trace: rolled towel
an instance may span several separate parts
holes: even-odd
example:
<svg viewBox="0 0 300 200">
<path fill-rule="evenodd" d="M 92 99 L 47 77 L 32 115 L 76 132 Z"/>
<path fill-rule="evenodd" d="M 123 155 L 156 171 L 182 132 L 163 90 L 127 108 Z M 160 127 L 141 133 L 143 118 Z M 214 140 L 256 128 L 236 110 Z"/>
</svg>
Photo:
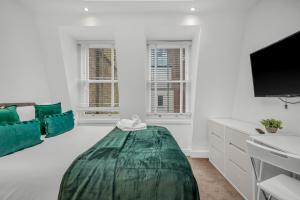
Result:
<svg viewBox="0 0 300 200">
<path fill-rule="evenodd" d="M 124 131 L 132 131 L 143 130 L 147 129 L 147 127 L 145 123 L 141 123 L 136 126 L 137 127 L 131 128 L 120 126 L 118 123 L 117 126 L 118 128 Z"/>
<path fill-rule="evenodd" d="M 146 123 L 140 123 L 138 124 L 132 129 L 137 130 L 143 130 L 147 128 L 147 127 Z"/>
<path fill-rule="evenodd" d="M 123 120 L 118 121 L 116 125 L 118 128 L 124 131 L 131 131 L 133 127 L 134 122 L 131 120 L 125 119 L 121 119 Z"/>
<path fill-rule="evenodd" d="M 124 131 L 128 131 L 143 130 L 147 128 L 147 125 L 145 123 L 141 123 L 141 120 L 139 116 L 135 114 L 136 115 L 133 115 L 131 120 L 129 119 L 123 119 L 117 122 L 116 126 L 120 129 Z"/>
<path fill-rule="evenodd" d="M 136 122 L 132 120 L 126 119 L 122 119 L 119 121 L 119 125 L 123 126 L 121 127 L 133 128 L 135 126 Z"/>
<path fill-rule="evenodd" d="M 133 122 L 133 127 L 134 127 L 141 123 L 141 121 L 140 117 L 136 114 L 134 114 L 134 116 L 133 114 L 131 118 L 134 123 Z"/>
</svg>

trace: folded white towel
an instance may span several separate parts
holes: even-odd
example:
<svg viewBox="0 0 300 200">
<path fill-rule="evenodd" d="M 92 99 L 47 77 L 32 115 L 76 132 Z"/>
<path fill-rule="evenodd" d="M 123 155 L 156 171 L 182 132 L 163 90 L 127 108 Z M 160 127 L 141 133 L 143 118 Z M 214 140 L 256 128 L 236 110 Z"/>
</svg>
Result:
<svg viewBox="0 0 300 200">
<path fill-rule="evenodd" d="M 141 121 L 140 117 L 136 114 L 135 114 L 131 117 L 132 121 L 134 121 L 133 127 L 141 123 Z"/>
<path fill-rule="evenodd" d="M 120 129 L 124 131 L 130 131 L 143 130 L 147 128 L 147 125 L 145 123 L 141 123 L 141 121 L 138 115 L 133 115 L 131 120 L 127 119 L 123 119 L 117 122 L 116 126 Z"/>
<path fill-rule="evenodd" d="M 148 127 L 147 126 L 145 123 L 141 123 L 134 127 L 128 128 L 130 127 L 125 127 L 121 125 L 118 123 L 117 122 L 117 127 L 122 130 L 125 131 L 131 131 L 144 130 Z"/>
<path fill-rule="evenodd" d="M 135 126 L 136 124 L 136 122 L 132 120 L 126 119 L 122 119 L 118 122 L 121 126 L 131 128 Z"/>
</svg>

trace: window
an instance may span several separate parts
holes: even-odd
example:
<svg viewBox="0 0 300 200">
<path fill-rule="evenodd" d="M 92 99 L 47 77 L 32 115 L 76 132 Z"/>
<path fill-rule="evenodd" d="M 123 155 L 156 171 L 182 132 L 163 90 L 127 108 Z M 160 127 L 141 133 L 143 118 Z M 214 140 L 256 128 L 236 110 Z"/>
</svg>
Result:
<svg viewBox="0 0 300 200">
<path fill-rule="evenodd" d="M 177 42 L 161 43 L 159 42 L 155 44 L 149 44 L 148 52 L 149 54 L 148 77 L 148 90 L 149 112 L 151 114 L 165 115 L 174 114 L 185 114 L 189 112 L 189 73 L 188 75 L 190 45 L 189 43 Z"/>
<path fill-rule="evenodd" d="M 164 102 L 163 104 L 164 100 L 164 96 L 162 95 L 158 95 L 158 106 L 163 106 Z"/>
<path fill-rule="evenodd" d="M 118 114 L 119 110 L 119 101 L 118 82 L 116 60 L 116 53 L 115 48 L 110 44 L 96 45 L 86 44 L 82 44 L 81 48 L 82 70 L 81 77 L 83 83 L 81 95 L 82 101 L 82 115 L 96 116 L 107 115 L 111 115 Z"/>
</svg>

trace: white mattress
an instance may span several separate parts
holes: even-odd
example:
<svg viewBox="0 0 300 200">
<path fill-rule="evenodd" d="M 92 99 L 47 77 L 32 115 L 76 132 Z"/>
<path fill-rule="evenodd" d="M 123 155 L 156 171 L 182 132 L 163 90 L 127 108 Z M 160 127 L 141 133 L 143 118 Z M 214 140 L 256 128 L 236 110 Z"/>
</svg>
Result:
<svg viewBox="0 0 300 200">
<path fill-rule="evenodd" d="M 107 134 L 108 134 L 112 127 L 80 126 L 67 133 L 51 138 L 47 139 L 41 144 L 15 153 L 4 157 L 0 157 L 0 200 L 56 200 L 58 195 L 61 180 L 65 172 L 75 158 L 97 142 Z"/>
</svg>

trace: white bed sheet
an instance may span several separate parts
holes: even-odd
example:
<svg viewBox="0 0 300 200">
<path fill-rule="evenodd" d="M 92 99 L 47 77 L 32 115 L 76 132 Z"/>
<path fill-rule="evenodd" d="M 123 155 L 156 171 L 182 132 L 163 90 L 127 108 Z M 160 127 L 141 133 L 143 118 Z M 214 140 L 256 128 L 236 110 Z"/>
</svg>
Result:
<svg viewBox="0 0 300 200">
<path fill-rule="evenodd" d="M 67 133 L 51 138 L 46 139 L 42 144 L 26 149 L 4 157 L 0 157 L 0 200 L 56 200 L 58 195 L 60 184 L 63 176 L 65 172 L 71 164 L 74 159 L 93 145 L 107 134 L 108 134 L 112 127 L 80 126 Z"/>
</svg>

